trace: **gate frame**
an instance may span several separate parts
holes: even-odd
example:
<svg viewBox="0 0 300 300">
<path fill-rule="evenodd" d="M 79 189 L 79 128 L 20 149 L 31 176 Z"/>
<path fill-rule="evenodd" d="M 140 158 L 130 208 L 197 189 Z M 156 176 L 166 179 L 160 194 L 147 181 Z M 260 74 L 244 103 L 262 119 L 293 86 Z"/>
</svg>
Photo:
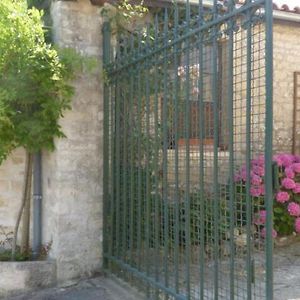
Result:
<svg viewBox="0 0 300 300">
<path fill-rule="evenodd" d="M 256 3 L 264 3 L 265 17 L 265 75 L 265 84 L 266 94 L 265 105 L 266 109 L 265 116 L 265 148 L 264 152 L 265 156 L 265 182 L 266 194 L 265 201 L 267 214 L 266 223 L 266 244 L 265 251 L 266 273 L 266 300 L 273 300 L 273 239 L 272 235 L 273 225 L 273 202 L 274 180 L 274 169 L 272 161 L 273 149 L 273 0 L 257 0 Z M 109 163 L 108 156 L 109 158 L 110 141 L 108 133 L 110 124 L 109 113 L 109 89 L 108 91 L 109 82 L 104 75 L 104 119 L 103 123 L 104 131 L 104 139 L 103 151 L 104 155 L 103 174 L 104 231 L 104 243 L 103 241 L 104 257 L 106 258 L 113 259 L 125 269 L 145 279 L 151 283 L 151 278 L 142 272 L 140 272 L 123 262 L 111 257 L 106 256 L 108 244 L 108 232 L 106 232 L 107 212 L 107 203 L 110 201 L 107 199 L 109 182 L 108 181 Z M 108 20 L 103 23 L 103 62 L 104 66 L 110 63 L 111 45 L 111 27 Z M 186 298 L 174 293 L 174 291 L 153 280 L 152 284 L 158 288 L 161 289 L 180 300 L 186 300 Z M 187 35 L 197 34 L 202 29 L 198 29 L 190 32 Z M 107 259 L 104 259 L 104 268 L 108 267 Z M 225 16 L 229 19 L 229 15 L 236 15 L 232 12 Z M 246 2 L 252 2 L 252 0 L 246 0 Z M 214 0 L 211 2 L 215 3 L 218 1 Z M 142 56 L 140 60 L 145 59 Z M 123 68 L 127 67 L 126 63 Z"/>
<path fill-rule="evenodd" d="M 272 235 L 273 227 L 273 178 L 274 174 L 272 166 L 273 146 L 273 0 L 266 0 L 265 4 L 266 48 L 266 58 L 265 60 L 266 76 L 265 86 L 266 90 L 266 113 L 265 126 L 266 130 L 265 137 L 265 169 L 266 197 L 265 199 L 267 215 L 266 224 L 266 247 L 265 251 L 266 257 L 266 294 L 267 300 L 273 300 L 273 239 Z"/>
</svg>

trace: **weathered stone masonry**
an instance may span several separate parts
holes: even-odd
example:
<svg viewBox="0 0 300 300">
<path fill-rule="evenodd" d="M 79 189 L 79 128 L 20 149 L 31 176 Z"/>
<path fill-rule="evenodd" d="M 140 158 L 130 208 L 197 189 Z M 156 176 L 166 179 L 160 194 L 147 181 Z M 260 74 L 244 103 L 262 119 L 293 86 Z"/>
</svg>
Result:
<svg viewBox="0 0 300 300">
<path fill-rule="evenodd" d="M 279 151 L 292 152 L 292 141 L 293 137 L 292 133 L 293 125 L 293 115 L 294 105 L 293 101 L 294 85 L 293 87 L 294 81 L 293 76 L 295 71 L 300 71 L 300 44 L 299 40 L 300 30 L 300 23 L 276 22 L 274 25 L 274 82 L 273 80 L 274 88 L 274 150 Z"/>
<path fill-rule="evenodd" d="M 72 104 L 72 111 L 67 112 L 61 124 L 68 139 L 56 140 L 56 151 L 52 154 L 44 153 L 43 162 L 44 204 L 43 211 L 44 227 L 43 238 L 44 242 L 53 241 L 50 257 L 56 258 L 57 264 L 57 277 L 59 282 L 75 277 L 88 275 L 100 269 L 102 260 L 102 121 L 103 117 L 102 108 L 102 88 L 100 69 L 92 72 L 82 72 L 74 82 L 76 92 Z M 51 13 L 53 18 L 54 40 L 60 47 L 72 47 L 85 56 L 92 56 L 101 61 L 101 44 L 102 40 L 101 31 L 101 18 L 98 7 L 92 6 L 88 0 L 80 0 L 76 2 L 62 1 L 53 1 Z"/>
</svg>

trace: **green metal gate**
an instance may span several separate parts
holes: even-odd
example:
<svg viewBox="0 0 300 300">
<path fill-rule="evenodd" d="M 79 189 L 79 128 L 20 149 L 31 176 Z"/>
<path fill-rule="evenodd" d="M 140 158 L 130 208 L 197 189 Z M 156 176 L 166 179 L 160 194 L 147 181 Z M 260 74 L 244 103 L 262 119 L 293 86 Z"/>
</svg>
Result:
<svg viewBox="0 0 300 300">
<path fill-rule="evenodd" d="M 149 299 L 229 299 L 272 299 L 272 204 L 273 200 L 272 173 L 272 0 L 246 0 L 240 5 L 234 0 L 221 2 L 200 0 L 196 3 L 187 1 L 173 2 L 152 14 L 151 21 L 138 31 L 112 34 L 110 24 L 106 22 L 103 29 L 105 82 L 104 99 L 104 207 L 105 223 L 104 250 L 106 267 L 109 271 L 141 288 Z"/>
</svg>

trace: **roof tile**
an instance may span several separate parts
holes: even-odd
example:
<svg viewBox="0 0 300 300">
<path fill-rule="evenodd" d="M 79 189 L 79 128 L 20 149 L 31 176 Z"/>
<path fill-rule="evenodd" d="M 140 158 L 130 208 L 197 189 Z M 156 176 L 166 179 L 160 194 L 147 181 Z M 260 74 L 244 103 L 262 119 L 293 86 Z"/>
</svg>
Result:
<svg viewBox="0 0 300 300">
<path fill-rule="evenodd" d="M 298 1 L 291 1 L 294 3 L 292 4 L 282 3 L 282 1 L 275 0 L 273 4 L 274 11 L 275 10 L 282 11 L 293 13 L 300 14 L 300 0 Z M 297 2 L 298 5 L 293 5 Z M 291 0 L 286 0 L 287 2 Z"/>
</svg>

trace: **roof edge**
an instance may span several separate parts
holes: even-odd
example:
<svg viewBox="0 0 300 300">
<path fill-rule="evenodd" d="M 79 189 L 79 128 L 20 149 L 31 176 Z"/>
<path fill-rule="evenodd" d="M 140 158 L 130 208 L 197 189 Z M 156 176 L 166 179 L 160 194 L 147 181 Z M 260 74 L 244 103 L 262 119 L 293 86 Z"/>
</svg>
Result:
<svg viewBox="0 0 300 300">
<path fill-rule="evenodd" d="M 275 20 L 282 20 L 292 22 L 300 23 L 300 7 L 295 7 L 291 10 L 287 4 L 280 6 L 282 7 L 277 6 L 279 5 L 273 4 L 273 16 Z M 173 4 L 173 0 L 144 0 L 144 5 L 150 7 L 167 7 Z M 117 0 L 90 0 L 90 1 L 93 5 L 102 6 L 106 3 L 115 4 L 119 1 Z M 207 7 L 212 6 L 213 0 L 203 0 L 203 5 Z M 198 4 L 198 0 L 190 0 L 191 5 L 196 5 Z M 132 0 L 133 3 L 140 4 L 140 0 Z M 178 2 L 184 3 L 187 0 L 178 0 Z M 244 0 L 240 0 L 241 4 Z"/>
</svg>

